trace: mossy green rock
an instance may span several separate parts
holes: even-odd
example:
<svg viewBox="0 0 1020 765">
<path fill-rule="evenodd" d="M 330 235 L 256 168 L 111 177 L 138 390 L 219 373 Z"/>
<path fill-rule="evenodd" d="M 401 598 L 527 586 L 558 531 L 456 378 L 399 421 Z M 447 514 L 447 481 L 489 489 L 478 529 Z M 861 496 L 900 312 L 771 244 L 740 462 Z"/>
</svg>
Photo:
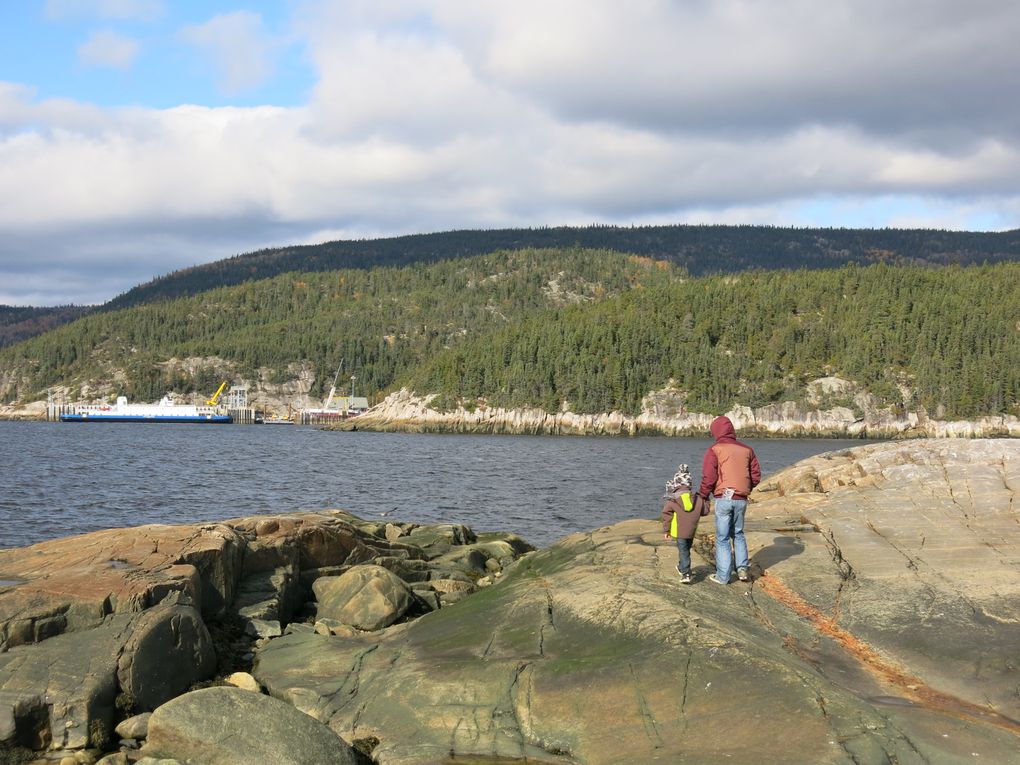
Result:
<svg viewBox="0 0 1020 765">
<path fill-rule="evenodd" d="M 381 765 L 411 765 L 491 759 L 607 765 L 659 762 L 726 763 L 933 763 L 1012 762 L 1020 740 L 1017 669 L 1008 652 L 1016 643 L 1020 575 L 1008 565 L 1020 549 L 1020 525 L 1008 498 L 1020 475 L 1020 442 L 993 442 L 966 449 L 950 444 L 884 444 L 821 460 L 806 470 L 820 491 L 803 493 L 805 470 L 769 483 L 752 506 L 748 524 L 754 582 L 723 586 L 710 582 L 712 538 L 697 539 L 694 585 L 678 583 L 675 545 L 663 541 L 658 521 L 629 521 L 569 538 L 516 562 L 500 582 L 413 622 L 355 638 L 292 634 L 274 641 L 259 652 L 254 674 L 267 690 L 321 720 L 348 741 L 379 739 L 371 755 Z M 974 552 L 979 565 L 966 563 L 966 525 L 995 532 L 992 555 Z M 939 574 L 926 563 L 944 559 L 949 549 L 965 580 Z M 968 621 L 951 601 L 961 588 L 981 612 Z M 992 566 L 995 582 L 979 579 Z"/>
</svg>

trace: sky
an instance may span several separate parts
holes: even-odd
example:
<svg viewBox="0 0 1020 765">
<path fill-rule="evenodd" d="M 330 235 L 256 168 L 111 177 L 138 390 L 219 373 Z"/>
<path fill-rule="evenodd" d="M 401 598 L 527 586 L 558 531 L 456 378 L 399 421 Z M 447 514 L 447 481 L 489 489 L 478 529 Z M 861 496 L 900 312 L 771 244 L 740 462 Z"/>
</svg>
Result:
<svg viewBox="0 0 1020 765">
<path fill-rule="evenodd" d="M 1020 228 L 1020 4 L 1007 0 L 655 0 L 236 0 L 8 0 L 0 13 L 0 305 L 95 304 L 164 273 L 266 247 L 460 229 L 600 224 L 729 223 L 808 227 L 915 227 L 987 231 Z"/>
</svg>

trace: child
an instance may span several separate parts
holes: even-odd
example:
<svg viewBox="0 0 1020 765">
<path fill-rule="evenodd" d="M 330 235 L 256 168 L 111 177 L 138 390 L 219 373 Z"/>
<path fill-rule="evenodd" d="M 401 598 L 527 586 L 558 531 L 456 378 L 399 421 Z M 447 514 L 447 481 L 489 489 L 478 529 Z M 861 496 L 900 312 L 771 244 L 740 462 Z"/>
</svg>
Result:
<svg viewBox="0 0 1020 765">
<path fill-rule="evenodd" d="M 691 494 L 691 475 L 687 464 L 680 464 L 675 474 L 666 484 L 665 504 L 662 511 L 662 520 L 665 539 L 676 538 L 679 554 L 679 561 L 677 568 L 681 583 L 690 584 L 692 580 L 690 550 L 699 519 L 703 515 L 707 515 L 708 505 L 700 496 Z"/>
</svg>

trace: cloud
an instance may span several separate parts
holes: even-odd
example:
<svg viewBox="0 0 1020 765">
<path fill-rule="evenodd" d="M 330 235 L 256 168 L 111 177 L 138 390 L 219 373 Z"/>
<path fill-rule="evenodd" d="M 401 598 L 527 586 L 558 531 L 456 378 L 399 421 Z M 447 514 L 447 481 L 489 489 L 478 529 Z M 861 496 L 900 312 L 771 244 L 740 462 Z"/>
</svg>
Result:
<svg viewBox="0 0 1020 765">
<path fill-rule="evenodd" d="M 0 275 L 13 299 L 14 271 L 2 264 L 28 258 L 38 268 L 73 273 L 89 266 L 89 300 L 105 299 L 155 274 L 265 246 L 459 228 L 602 223 L 710 222 L 839 225 L 1011 228 L 1020 220 L 1020 102 L 1009 98 L 1020 52 L 1007 35 L 1020 24 L 1020 7 L 988 0 L 887 3 L 835 0 L 822 12 L 806 0 L 635 1 L 627 4 L 573 0 L 463 3 L 444 0 L 353 0 L 296 4 L 295 34 L 301 35 L 319 80 L 303 107 L 106 109 L 71 100 L 38 100 L 30 87 L 0 82 Z M 280 31 L 269 32 L 256 14 L 237 12 L 185 30 L 181 37 L 219 63 L 224 89 L 244 89 L 269 76 Z M 75 279 L 54 280 L 53 302 L 72 302 Z"/>
<path fill-rule="evenodd" d="M 150 21 L 162 15 L 165 9 L 163 0 L 46 0 L 44 11 L 46 18 L 57 21 L 86 17 L 96 17 L 106 19 L 135 20 Z"/>
<path fill-rule="evenodd" d="M 181 39 L 193 46 L 209 58 L 218 73 L 218 86 L 222 92 L 232 95 L 261 85 L 272 73 L 273 67 L 271 59 L 276 45 L 267 34 L 260 15 L 246 11 L 238 11 L 217 16 L 202 24 L 185 26 L 180 33 Z"/>
<path fill-rule="evenodd" d="M 1007 92 L 1020 58 L 1010 36 L 1020 22 L 1020 6 L 985 0 L 962 6 L 951 0 L 886 3 L 879 0 L 834 0 L 820 13 L 816 4 L 800 0 L 763 3 L 744 0 L 678 3 L 667 0 L 637 0 L 626 5 L 565 0 L 549 4 L 535 0 L 512 3 L 441 4 L 436 16 L 488 80 L 539 102 L 562 119 L 574 121 L 608 120 L 657 131 L 752 133 L 789 130 L 803 124 L 852 125 L 875 135 L 911 137 L 954 130 L 1008 133 L 1017 127 L 1017 105 L 1004 98 L 988 99 L 988 93 Z"/>
<path fill-rule="evenodd" d="M 120 35 L 110 30 L 102 30 L 92 34 L 86 42 L 78 47 L 78 57 L 82 64 L 89 67 L 101 67 L 126 70 L 131 67 L 139 51 L 139 45 L 137 41 Z"/>
</svg>

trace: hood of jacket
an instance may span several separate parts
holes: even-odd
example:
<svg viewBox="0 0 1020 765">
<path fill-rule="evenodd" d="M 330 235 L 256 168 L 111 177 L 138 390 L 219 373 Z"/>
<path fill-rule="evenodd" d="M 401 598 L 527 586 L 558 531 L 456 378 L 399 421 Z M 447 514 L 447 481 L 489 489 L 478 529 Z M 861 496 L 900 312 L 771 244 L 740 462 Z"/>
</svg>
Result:
<svg viewBox="0 0 1020 765">
<path fill-rule="evenodd" d="M 725 416 L 719 416 L 712 421 L 710 428 L 711 434 L 716 441 L 728 438 L 735 439 L 735 429 L 730 419 Z"/>
</svg>

